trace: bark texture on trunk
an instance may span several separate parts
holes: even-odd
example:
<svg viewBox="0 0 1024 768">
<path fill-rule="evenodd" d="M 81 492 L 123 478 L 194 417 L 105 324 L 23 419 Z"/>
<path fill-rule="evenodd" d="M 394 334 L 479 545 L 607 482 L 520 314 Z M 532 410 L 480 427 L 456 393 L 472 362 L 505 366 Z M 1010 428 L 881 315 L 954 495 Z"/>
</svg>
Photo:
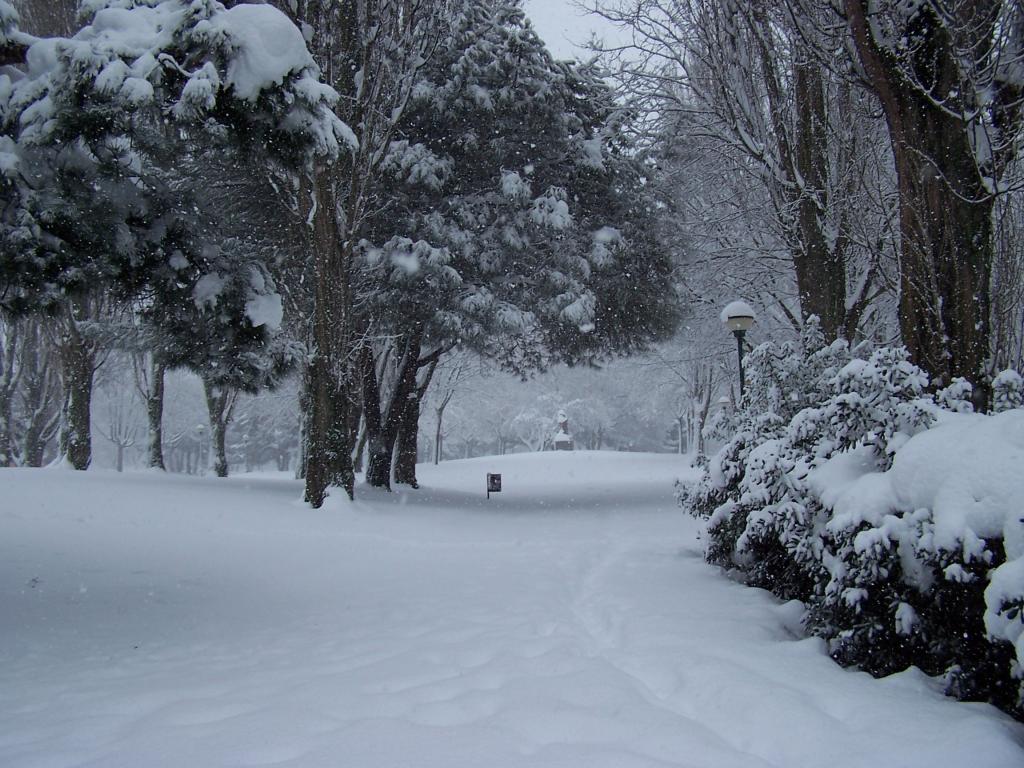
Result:
<svg viewBox="0 0 1024 768">
<path fill-rule="evenodd" d="M 348 355 L 351 337 L 351 305 L 349 282 L 351 252 L 343 240 L 338 218 L 338 203 L 332 167 L 319 167 L 308 181 L 308 198 L 311 202 L 311 247 L 316 265 L 314 270 L 315 288 L 311 331 L 313 354 L 306 371 L 306 390 L 305 499 L 316 509 L 323 504 L 330 486 L 342 486 L 351 499 L 354 495 L 354 475 L 351 464 L 351 444 L 349 424 L 349 386 Z"/>
<path fill-rule="evenodd" d="M 45 459 L 46 447 L 59 431 L 62 413 L 60 405 L 60 378 L 54 366 L 54 355 L 48 339 L 36 322 L 28 325 L 27 347 L 23 348 L 21 402 L 23 411 L 27 416 L 21 443 L 21 461 L 24 466 L 41 467 Z M 29 352 L 28 346 L 35 351 Z"/>
<path fill-rule="evenodd" d="M 400 425 L 404 417 L 410 395 L 415 396 L 417 375 L 420 365 L 419 355 L 421 350 L 422 328 L 417 326 L 406 336 L 393 387 L 385 408 L 381 411 L 379 386 L 371 355 L 367 355 L 368 363 L 364 365 L 364 408 L 368 433 L 368 461 L 366 473 L 366 482 L 373 487 L 391 488 L 391 471 L 393 455 Z"/>
<path fill-rule="evenodd" d="M 837 338 L 846 328 L 846 227 L 843 215 L 833 222 L 828 217 L 836 202 L 830 199 L 830 168 L 836 152 L 830 152 L 828 137 L 829 116 L 822 69 L 796 35 L 788 57 L 777 46 L 766 4 L 752 3 L 745 11 L 762 77 L 775 153 L 780 167 L 774 170 L 771 189 L 788 249 L 792 256 L 802 321 L 813 315 L 819 318 L 822 330 L 828 341 Z M 727 91 L 720 96 L 728 102 L 736 97 Z M 749 53 L 740 49 L 737 53 L 742 60 Z M 834 226 L 837 236 L 829 237 L 827 233 Z M 787 93 L 785 82 L 790 79 L 791 92 Z M 787 116 L 792 114 L 794 126 L 790 127 Z"/>
<path fill-rule="evenodd" d="M 993 256 L 992 219 L 994 198 L 977 162 L 970 135 L 971 126 L 962 116 L 971 112 L 967 91 L 949 29 L 958 19 L 940 20 L 926 3 L 911 17 L 913 46 L 901 59 L 876 41 L 865 0 L 845 0 L 846 12 L 859 60 L 885 112 L 898 179 L 901 251 L 899 319 L 903 340 L 914 362 L 932 375 L 937 386 L 962 376 L 975 386 L 976 405 L 984 406 L 988 387 L 985 368 L 990 346 L 990 284 Z M 995 18 L 984 19 L 983 3 L 971 10 L 967 4 L 956 11 L 976 15 L 969 18 L 980 46 L 994 35 Z M 999 117 L 1008 123 L 992 129 L 1005 131 L 1010 123 L 1020 124 L 1019 104 Z M 999 159 L 993 157 L 987 173 L 998 175 Z M 949 94 L 950 103 L 939 104 L 934 94 Z"/>
<path fill-rule="evenodd" d="M 217 385 L 204 380 L 204 388 L 211 431 L 211 449 L 213 453 L 215 474 L 219 477 L 227 477 L 229 468 L 226 453 L 226 432 L 232 418 L 235 404 L 237 399 L 238 391 L 229 387 Z"/>
<path fill-rule="evenodd" d="M 63 408 L 63 419 L 61 437 L 61 448 L 63 454 L 75 470 L 87 470 L 91 463 L 91 398 L 94 380 L 92 362 L 88 354 L 79 349 L 67 347 L 62 351 L 65 393 Z"/>
<path fill-rule="evenodd" d="M 309 336 L 311 357 L 304 374 L 304 438 L 301 474 L 305 480 L 305 501 L 315 508 L 321 507 L 331 486 L 342 487 L 350 498 L 354 498 L 354 474 L 351 461 L 350 397 L 351 377 L 349 356 L 353 337 L 350 286 L 352 252 L 359 220 L 358 206 L 352 204 L 362 179 L 357 179 L 354 161 L 334 164 L 319 163 L 303 176 L 300 194 L 301 220 L 307 224 L 313 286 Z M 359 61 L 361 12 L 358 0 L 303 0 L 281 6 L 312 34 L 309 46 L 326 79 L 341 95 L 340 116 L 359 131 L 357 74 L 361 68 Z"/>
<path fill-rule="evenodd" d="M 150 387 L 146 395 L 146 403 L 148 427 L 148 456 L 147 463 L 150 468 L 165 470 L 165 463 L 163 453 L 163 437 L 162 424 L 164 401 L 165 378 L 166 366 L 159 362 L 154 358 L 151 365 L 151 376 Z"/>
<path fill-rule="evenodd" d="M 0 339 L 0 467 L 10 467 L 15 465 L 14 447 L 13 402 L 18 382 L 16 371 L 16 363 L 19 340 L 19 325 L 13 320 L 5 329 L 4 337 Z"/>
<path fill-rule="evenodd" d="M 438 358 L 436 355 L 427 366 L 420 381 L 406 399 L 405 408 L 398 426 L 398 437 L 395 449 L 395 482 L 419 489 L 420 485 L 416 477 L 416 465 L 419 460 L 420 406 L 437 369 Z"/>
<path fill-rule="evenodd" d="M 91 463 L 91 406 L 98 345 L 83 335 L 78 324 L 77 315 L 86 313 L 83 307 L 75 301 L 66 311 L 62 321 L 60 352 L 64 396 L 63 400 L 60 441 L 60 452 L 75 470 L 86 470 Z"/>
<path fill-rule="evenodd" d="M 377 202 L 373 188 L 421 68 L 426 65 L 434 39 L 424 31 L 433 30 L 435 8 L 431 3 L 369 2 L 362 0 L 300 0 L 280 4 L 310 32 L 310 48 L 326 79 L 340 95 L 336 113 L 356 132 L 359 143 L 334 166 L 315 169 L 300 197 L 308 204 L 301 219 L 310 225 L 314 301 L 310 325 L 311 359 L 306 375 L 307 384 L 306 499 L 315 508 L 322 504 L 330 485 L 342 485 L 351 498 L 354 494 L 352 447 L 353 418 L 351 412 L 356 376 L 354 354 L 355 334 L 350 283 L 353 252 L 366 224 L 368 206 Z M 380 450 L 380 440 L 370 440 L 371 463 Z"/>
<path fill-rule="evenodd" d="M 847 317 L 845 246 L 844 227 L 839 228 L 838 237 L 831 240 L 826 236 L 828 201 L 828 177 L 827 114 L 821 68 L 808 56 L 794 65 L 794 90 L 796 114 L 794 164 L 802 189 L 796 203 L 796 226 L 798 235 L 794 250 L 794 266 L 803 319 L 813 315 L 819 318 L 822 331 L 828 341 L 834 340 L 844 332 Z"/>
<path fill-rule="evenodd" d="M 407 398 L 399 424 L 396 442 L 394 461 L 394 475 L 396 483 L 418 488 L 418 481 L 416 475 L 416 467 L 418 459 L 418 426 L 420 414 L 420 399 L 417 392 L 413 392 Z"/>
</svg>

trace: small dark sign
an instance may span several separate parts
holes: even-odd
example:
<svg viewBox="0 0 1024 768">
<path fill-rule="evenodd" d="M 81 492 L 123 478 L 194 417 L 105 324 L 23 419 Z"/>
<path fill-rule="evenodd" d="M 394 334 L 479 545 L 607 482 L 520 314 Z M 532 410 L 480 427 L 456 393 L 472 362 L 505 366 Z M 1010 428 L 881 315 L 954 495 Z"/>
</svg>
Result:
<svg viewBox="0 0 1024 768">
<path fill-rule="evenodd" d="M 501 474 L 495 473 L 487 473 L 487 497 L 489 498 L 491 493 L 502 492 L 502 479 Z"/>
</svg>

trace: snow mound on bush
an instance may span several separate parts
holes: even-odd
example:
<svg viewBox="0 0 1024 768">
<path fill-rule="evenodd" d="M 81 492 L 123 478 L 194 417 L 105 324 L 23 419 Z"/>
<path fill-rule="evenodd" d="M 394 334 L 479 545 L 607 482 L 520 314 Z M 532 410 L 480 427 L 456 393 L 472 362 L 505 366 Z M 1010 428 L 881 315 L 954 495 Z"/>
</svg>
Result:
<svg viewBox="0 0 1024 768">
<path fill-rule="evenodd" d="M 887 516 L 927 511 L 929 519 L 928 535 L 916 541 L 917 552 L 947 553 L 962 558 L 964 563 L 975 561 L 991 563 L 993 555 L 987 541 L 1002 539 L 1006 560 L 990 572 L 990 583 L 985 592 L 985 627 L 992 640 L 1004 640 L 1015 646 L 1017 662 L 1016 676 L 1021 677 L 1024 659 L 1024 523 L 1024 410 L 1017 409 L 993 415 L 943 413 L 939 424 L 910 438 L 896 453 L 890 470 L 883 473 L 873 472 L 866 448 L 836 455 L 810 474 L 809 485 L 834 515 L 827 525 L 830 531 L 850 530 L 865 522 L 876 528 L 885 528 Z M 954 579 L 959 572 L 945 574 Z M 897 524 L 896 518 L 888 517 L 890 523 Z"/>
<path fill-rule="evenodd" d="M 941 424 L 912 438 L 896 455 L 891 473 L 897 508 L 909 511 L 924 508 L 932 509 L 935 528 L 935 549 L 954 550 L 966 537 L 989 538 L 1003 537 L 1008 560 L 1024 557 L 1024 527 L 1021 522 L 1024 483 L 1024 410 L 1013 410 L 991 416 L 968 414 L 950 414 Z"/>
</svg>

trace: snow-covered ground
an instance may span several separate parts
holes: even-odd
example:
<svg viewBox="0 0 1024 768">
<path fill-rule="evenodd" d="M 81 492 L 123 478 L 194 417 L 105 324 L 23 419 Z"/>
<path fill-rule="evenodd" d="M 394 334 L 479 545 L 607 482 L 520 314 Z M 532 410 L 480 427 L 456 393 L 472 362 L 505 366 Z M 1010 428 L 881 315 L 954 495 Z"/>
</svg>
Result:
<svg viewBox="0 0 1024 768">
<path fill-rule="evenodd" d="M 702 562 L 695 525 L 673 504 L 672 478 L 689 472 L 676 456 L 577 452 L 518 455 L 421 467 L 422 490 L 386 494 L 362 489 L 356 505 L 333 499 L 319 512 L 301 505 L 299 483 L 285 477 L 248 475 L 224 480 L 159 475 L 0 470 L 0 765 L 132 767 L 264 766 L 370 768 L 503 768 L 507 766 L 652 767 L 979 766 L 1024 766 L 1024 729 L 989 706 L 957 703 L 940 696 L 934 683 L 913 670 L 881 681 L 833 665 L 816 639 L 798 639 L 799 608 L 733 582 Z M 485 500 L 484 474 L 502 471 L 505 491 Z"/>
</svg>

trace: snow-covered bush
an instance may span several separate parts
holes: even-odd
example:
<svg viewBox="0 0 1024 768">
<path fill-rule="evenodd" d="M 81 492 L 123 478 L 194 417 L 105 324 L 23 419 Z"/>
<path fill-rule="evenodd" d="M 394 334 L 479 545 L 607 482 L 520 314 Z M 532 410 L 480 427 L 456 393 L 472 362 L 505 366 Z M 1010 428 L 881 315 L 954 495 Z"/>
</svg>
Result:
<svg viewBox="0 0 1024 768">
<path fill-rule="evenodd" d="M 1017 372 L 1013 370 L 1006 370 L 997 375 L 993 381 L 993 411 L 997 413 L 1011 409 L 1024 407 L 1024 378 Z"/>
<path fill-rule="evenodd" d="M 990 701 L 1021 717 L 1024 713 L 1024 514 L 1019 500 L 1024 497 L 1024 416 L 1020 375 L 1010 371 L 995 377 L 995 415 L 973 414 L 970 386 L 962 381 L 929 395 L 927 375 L 910 362 L 904 349 L 850 350 L 841 342 L 812 351 L 813 327 L 801 347 L 764 345 L 751 354 L 752 372 L 744 409 L 734 419 L 734 435 L 710 461 L 705 478 L 679 496 L 690 514 L 706 519 L 706 559 L 742 572 L 748 583 L 806 602 L 808 631 L 827 639 L 833 657 L 845 664 L 856 664 L 875 674 L 889 674 L 913 664 L 934 675 L 944 675 L 948 692 L 960 698 Z"/>
<path fill-rule="evenodd" d="M 746 357 L 748 384 L 742 409 L 733 418 L 722 420 L 714 426 L 719 436 L 732 432 L 732 436 L 709 462 L 703 480 L 680 493 L 680 502 L 695 515 L 707 518 L 707 556 L 710 561 L 727 567 L 738 564 L 737 556 L 749 562 L 748 552 L 737 548 L 737 543 L 747 527 L 749 513 L 786 500 L 784 485 L 775 484 L 770 492 L 765 488 L 765 480 L 771 470 L 788 464 L 792 450 L 781 443 L 790 422 L 810 407 L 824 401 L 828 381 L 857 355 L 867 354 L 866 346 L 853 350 L 842 340 L 825 345 L 817 322 L 813 318 L 807 324 L 799 343 L 761 344 Z M 782 473 L 782 484 L 793 481 L 793 473 Z M 748 457 L 757 448 L 756 463 L 748 462 Z M 800 438 L 801 446 L 810 436 L 804 435 Z M 770 455 L 781 448 L 782 455 Z M 777 585 L 782 594 L 789 590 Z M 747 538 L 750 545 L 758 540 Z"/>
</svg>

